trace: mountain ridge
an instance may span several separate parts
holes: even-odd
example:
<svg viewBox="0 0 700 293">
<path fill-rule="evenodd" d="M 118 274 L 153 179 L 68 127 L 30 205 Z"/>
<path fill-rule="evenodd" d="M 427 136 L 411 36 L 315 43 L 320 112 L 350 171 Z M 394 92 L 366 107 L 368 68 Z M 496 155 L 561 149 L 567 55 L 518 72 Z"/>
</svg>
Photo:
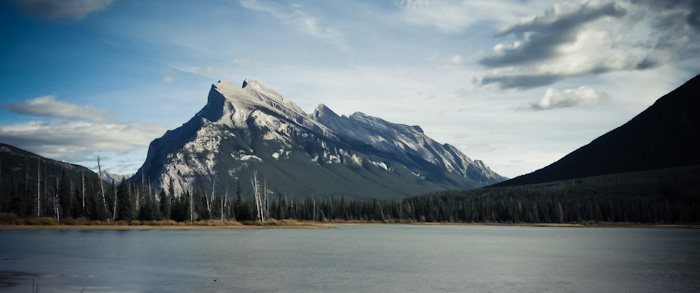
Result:
<svg viewBox="0 0 700 293">
<path fill-rule="evenodd" d="M 541 183 L 569 179 L 628 172 L 696 165 L 700 164 L 700 127 L 700 100 L 697 93 L 700 92 L 700 75 L 697 75 L 679 87 L 658 99 L 649 107 L 626 123 L 602 135 L 591 142 L 568 154 L 559 160 L 539 170 L 493 185 L 499 187 Z"/>
<path fill-rule="evenodd" d="M 451 145 L 438 143 L 425 135 L 420 127 L 393 123 L 357 112 L 349 116 L 340 116 L 321 103 L 311 114 L 305 113 L 298 105 L 254 80 L 245 79 L 241 88 L 224 79 L 212 85 L 205 106 L 192 118 L 177 129 L 171 130 L 151 143 L 145 163 L 130 180 L 137 181 L 144 177 L 161 189 L 173 179 L 177 192 L 193 189 L 216 189 L 219 193 L 232 186 L 222 186 L 234 180 L 245 190 L 254 171 L 267 178 L 272 190 L 281 193 L 291 193 L 301 196 L 345 196 L 355 198 L 400 198 L 424 192 L 456 188 L 476 188 L 505 179 L 491 170 L 482 161 L 473 161 Z"/>
</svg>

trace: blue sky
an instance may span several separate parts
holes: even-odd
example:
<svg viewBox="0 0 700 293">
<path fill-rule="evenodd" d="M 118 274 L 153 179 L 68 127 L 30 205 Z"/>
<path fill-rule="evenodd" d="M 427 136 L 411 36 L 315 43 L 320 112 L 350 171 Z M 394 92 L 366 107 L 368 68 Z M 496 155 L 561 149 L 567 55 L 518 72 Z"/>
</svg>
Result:
<svg viewBox="0 0 700 293">
<path fill-rule="evenodd" d="M 121 174 L 135 172 L 144 160 L 149 142 L 185 122 L 204 106 L 210 85 L 222 79 L 238 83 L 249 77 L 284 95 L 310 113 L 321 102 L 340 114 L 348 115 L 358 111 L 393 122 L 421 126 L 428 135 L 440 142 L 452 144 L 473 159 L 480 159 L 501 175 L 512 177 L 539 169 L 634 117 L 660 97 L 700 72 L 700 1 L 480 1 L 279 1 L 247 0 L 238 1 L 38 0 L 0 0 L 0 141 L 47 156 L 96 169 L 96 156 L 101 155 L 104 169 Z"/>
</svg>

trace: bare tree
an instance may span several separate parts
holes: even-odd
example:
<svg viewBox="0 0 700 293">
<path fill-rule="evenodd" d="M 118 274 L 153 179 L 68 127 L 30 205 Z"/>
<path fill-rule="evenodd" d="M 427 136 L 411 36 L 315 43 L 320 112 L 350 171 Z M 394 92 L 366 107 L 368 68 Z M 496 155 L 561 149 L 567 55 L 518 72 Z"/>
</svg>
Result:
<svg viewBox="0 0 700 293">
<path fill-rule="evenodd" d="M 44 203 L 45 201 L 44 208 L 46 212 L 46 208 L 49 207 L 50 196 L 46 196 L 47 192 L 48 192 L 48 188 L 47 183 L 48 185 L 48 180 L 46 164 L 45 163 L 44 170 L 44 178 L 43 191 Z"/>
<path fill-rule="evenodd" d="M 85 181 L 84 170 L 81 170 L 81 176 L 82 194 L 82 205 L 83 213 L 85 213 Z"/>
<path fill-rule="evenodd" d="M 261 189 L 260 184 L 257 177 L 257 171 L 254 171 L 254 175 L 252 180 L 251 181 L 253 188 L 254 197 L 256 205 L 257 217 L 260 222 L 263 222 L 265 219 L 264 211 L 261 193 Z"/>
<path fill-rule="evenodd" d="M 106 203 L 105 194 L 104 190 L 103 181 L 101 177 L 102 174 L 101 169 L 100 159 L 99 154 L 97 158 L 98 166 L 98 179 L 100 183 L 101 193 L 102 201 L 103 205 L 103 209 L 106 214 L 108 213 L 107 205 Z M 116 192 L 115 194 L 115 199 L 116 197 Z"/>
<path fill-rule="evenodd" d="M 204 195 L 207 205 L 207 207 L 209 215 L 209 219 L 210 219 L 214 218 L 212 216 L 211 206 L 213 202 L 214 197 L 215 185 L 216 182 L 214 178 L 213 183 L 211 195 L 211 199 L 207 197 L 206 192 Z"/>
<path fill-rule="evenodd" d="M 190 219 L 192 223 L 194 221 L 194 217 L 193 202 L 194 192 L 192 192 L 190 196 L 190 200 L 189 204 L 190 206 Z"/>
<path fill-rule="evenodd" d="M 266 179 L 264 180 L 263 197 L 263 207 L 264 211 L 263 215 L 263 220 L 269 220 L 269 210 L 268 193 L 266 181 Z"/>
<path fill-rule="evenodd" d="M 112 184 L 114 188 L 114 201 L 112 217 L 113 221 L 117 220 L 116 219 L 117 213 L 117 185 L 116 185 L 114 180 L 112 180 Z"/>
<path fill-rule="evenodd" d="M 220 212 L 220 219 L 223 220 L 228 196 L 228 185 L 226 188 L 225 194 L 225 198 L 221 201 Z"/>
<path fill-rule="evenodd" d="M 58 221 L 59 221 L 60 224 L 60 214 L 61 210 L 60 199 L 57 191 L 59 190 L 59 178 L 56 178 L 56 183 L 55 194 L 54 199 L 55 197 L 54 211 Z"/>
<path fill-rule="evenodd" d="M 38 159 L 37 182 L 37 218 L 41 217 L 40 216 L 40 211 L 41 201 L 40 196 L 41 184 L 40 186 L 41 178 L 41 161 L 42 160 Z"/>
</svg>

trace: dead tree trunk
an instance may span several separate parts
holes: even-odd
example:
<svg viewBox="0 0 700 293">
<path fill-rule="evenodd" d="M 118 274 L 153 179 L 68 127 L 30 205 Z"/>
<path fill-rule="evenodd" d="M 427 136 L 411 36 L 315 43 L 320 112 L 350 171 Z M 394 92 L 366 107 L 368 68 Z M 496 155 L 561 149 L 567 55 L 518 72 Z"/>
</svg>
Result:
<svg viewBox="0 0 700 293">
<path fill-rule="evenodd" d="M 102 201 L 103 205 L 103 209 L 106 215 L 107 214 L 108 214 L 107 204 L 106 203 L 105 194 L 104 190 L 103 181 L 101 177 L 102 174 L 101 169 L 100 158 L 98 155 L 97 159 L 98 165 L 98 179 L 100 183 L 101 193 Z M 115 197 L 116 199 L 116 195 L 115 193 Z"/>
<path fill-rule="evenodd" d="M 194 192 L 192 192 L 190 196 L 190 219 L 192 223 L 194 220 L 193 216 L 194 216 L 193 206 L 193 202 Z"/>
<path fill-rule="evenodd" d="M 212 215 L 211 206 L 213 204 L 214 196 L 215 185 L 216 181 L 214 179 L 213 182 L 212 190 L 211 194 L 211 198 L 208 198 L 205 192 L 204 196 L 207 204 L 207 206 L 209 217 L 209 219 L 213 219 Z"/>
<path fill-rule="evenodd" d="M 83 213 L 85 213 L 85 182 L 84 171 L 85 170 L 81 171 L 81 176 L 82 194 L 82 205 Z"/>
<path fill-rule="evenodd" d="M 40 216 L 40 211 L 41 203 L 40 196 L 41 184 L 40 186 L 41 178 L 41 172 L 40 164 L 41 160 L 39 158 L 38 162 L 37 179 L 37 218 L 41 217 Z"/>
<path fill-rule="evenodd" d="M 266 179 L 264 180 L 263 197 L 263 219 L 266 220 L 264 221 L 269 220 L 269 210 L 268 193 L 266 181 Z"/>
<path fill-rule="evenodd" d="M 117 191 L 117 187 L 115 183 L 114 185 L 114 180 L 112 180 L 112 183 L 114 187 L 114 201 L 112 218 L 114 222 L 116 220 L 117 212 L 117 198 L 118 196 Z"/>
<path fill-rule="evenodd" d="M 253 187 L 254 196 L 256 205 L 257 217 L 260 222 L 264 222 L 264 219 L 261 194 L 259 180 L 258 182 L 257 175 L 257 171 L 254 171 L 254 176 L 251 182 Z"/>
</svg>

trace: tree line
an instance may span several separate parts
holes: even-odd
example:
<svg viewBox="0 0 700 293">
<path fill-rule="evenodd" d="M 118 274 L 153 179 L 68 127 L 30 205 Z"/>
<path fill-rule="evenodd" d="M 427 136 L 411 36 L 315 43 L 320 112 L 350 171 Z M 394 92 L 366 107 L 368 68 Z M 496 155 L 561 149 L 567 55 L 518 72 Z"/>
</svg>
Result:
<svg viewBox="0 0 700 293">
<path fill-rule="evenodd" d="M 172 181 L 163 189 L 158 191 L 145 181 L 133 183 L 126 180 L 118 184 L 104 182 L 95 177 L 69 178 L 65 172 L 53 182 L 42 181 L 37 175 L 37 182 L 17 182 L 0 195 L 0 212 L 11 213 L 21 217 L 83 218 L 102 221 L 161 220 L 187 221 L 210 220 L 263 221 L 270 219 L 286 219 L 318 221 L 448 222 L 570 223 L 577 222 L 700 223 L 700 197 L 679 189 L 676 184 L 662 184 L 655 187 L 620 188 L 596 187 L 599 182 L 574 180 L 561 183 L 499 188 L 485 188 L 468 191 L 448 191 L 398 200 L 361 200 L 333 197 L 326 199 L 288 197 L 281 193 L 273 194 L 256 179 L 249 183 L 237 182 L 235 192 L 218 194 L 211 190 L 190 190 L 175 194 Z M 253 184 L 253 194 L 242 194 L 240 184 Z"/>
</svg>

